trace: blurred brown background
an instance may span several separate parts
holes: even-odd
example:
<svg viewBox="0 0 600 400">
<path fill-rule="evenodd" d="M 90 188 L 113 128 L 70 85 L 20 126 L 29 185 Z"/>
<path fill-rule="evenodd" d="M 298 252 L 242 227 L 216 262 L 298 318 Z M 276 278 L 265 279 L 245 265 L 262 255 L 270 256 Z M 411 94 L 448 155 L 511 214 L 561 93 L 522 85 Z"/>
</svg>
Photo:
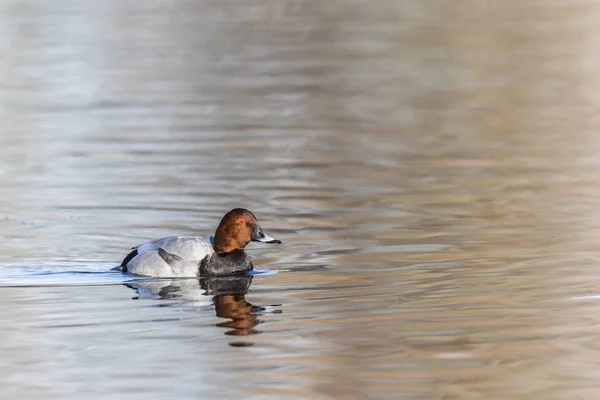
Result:
<svg viewBox="0 0 600 400">
<path fill-rule="evenodd" d="M 597 399 L 599 290 L 597 285 L 599 182 L 600 4 L 591 0 L 421 1 L 120 1 L 0 0 L 0 275 L 0 394 L 2 398 L 189 398 L 208 397 L 260 399 Z M 254 304 L 280 304 L 281 313 L 260 316 L 249 348 L 231 347 L 213 308 L 158 300 L 130 301 L 135 293 L 121 285 L 76 285 L 67 277 L 23 286 L 26 271 L 105 271 L 142 240 L 173 234 L 211 234 L 223 213 L 238 205 L 253 210 L 269 232 L 285 241 L 283 247 L 253 246 L 256 265 L 279 273 L 255 278 L 246 300 Z"/>
</svg>

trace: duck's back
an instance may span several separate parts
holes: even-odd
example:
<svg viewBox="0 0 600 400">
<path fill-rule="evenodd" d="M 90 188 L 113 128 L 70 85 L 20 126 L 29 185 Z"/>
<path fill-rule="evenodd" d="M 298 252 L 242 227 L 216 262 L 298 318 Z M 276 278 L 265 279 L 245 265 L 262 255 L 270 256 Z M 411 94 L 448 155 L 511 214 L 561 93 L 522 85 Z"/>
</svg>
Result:
<svg viewBox="0 0 600 400">
<path fill-rule="evenodd" d="M 174 254 L 185 260 L 194 261 L 199 261 L 208 255 L 211 255 L 215 252 L 212 245 L 213 237 L 201 236 L 172 236 L 150 241 L 141 244 L 134 248 L 139 255 L 148 251 L 156 251 L 161 248 L 172 254 Z"/>
<path fill-rule="evenodd" d="M 207 256 L 214 254 L 214 250 L 212 244 L 213 237 L 193 236 L 171 236 L 146 242 L 134 247 L 132 252 L 122 261 L 122 271 L 138 275 L 149 276 L 196 276 L 198 272 L 199 263 Z M 159 254 L 159 249 L 177 257 L 177 262 L 169 263 Z"/>
</svg>

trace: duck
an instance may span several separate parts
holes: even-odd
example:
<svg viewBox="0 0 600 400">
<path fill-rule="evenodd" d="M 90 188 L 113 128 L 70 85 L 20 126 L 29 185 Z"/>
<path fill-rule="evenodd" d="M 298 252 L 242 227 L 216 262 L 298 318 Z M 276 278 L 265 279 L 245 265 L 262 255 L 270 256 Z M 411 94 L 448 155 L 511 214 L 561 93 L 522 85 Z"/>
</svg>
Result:
<svg viewBox="0 0 600 400">
<path fill-rule="evenodd" d="M 168 278 L 173 277 L 206 277 L 248 273 L 253 270 L 253 264 L 245 249 L 250 242 L 274 243 L 281 244 L 280 240 L 267 235 L 260 226 L 254 214 L 245 208 L 235 208 L 224 215 L 219 224 L 213 236 L 171 236 L 149 241 L 131 248 L 131 252 L 123 259 L 119 268 L 124 273 L 140 276 Z"/>
</svg>

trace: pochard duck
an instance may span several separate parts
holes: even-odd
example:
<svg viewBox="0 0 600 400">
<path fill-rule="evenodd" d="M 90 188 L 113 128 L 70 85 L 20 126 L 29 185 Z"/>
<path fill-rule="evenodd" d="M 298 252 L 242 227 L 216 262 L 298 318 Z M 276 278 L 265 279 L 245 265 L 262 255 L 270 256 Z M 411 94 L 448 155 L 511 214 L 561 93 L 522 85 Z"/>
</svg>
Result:
<svg viewBox="0 0 600 400">
<path fill-rule="evenodd" d="M 220 276 L 248 272 L 253 269 L 253 265 L 244 248 L 252 241 L 267 243 L 281 243 L 281 241 L 266 234 L 262 229 L 253 213 L 245 209 L 237 208 L 228 212 L 219 223 L 214 236 L 171 236 L 146 242 L 134 247 L 121 263 L 122 272 L 141 276 L 160 277 L 181 277 Z"/>
</svg>

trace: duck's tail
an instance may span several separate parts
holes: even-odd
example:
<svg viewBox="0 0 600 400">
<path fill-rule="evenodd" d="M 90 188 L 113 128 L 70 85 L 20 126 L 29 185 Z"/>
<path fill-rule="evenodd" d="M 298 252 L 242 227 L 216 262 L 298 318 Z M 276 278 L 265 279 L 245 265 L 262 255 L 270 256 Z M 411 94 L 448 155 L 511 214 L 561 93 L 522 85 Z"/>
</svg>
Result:
<svg viewBox="0 0 600 400">
<path fill-rule="evenodd" d="M 137 249 L 134 249 L 125 257 L 121 263 L 120 267 L 122 272 L 127 272 L 127 264 L 134 258 L 138 255 L 138 253 Z"/>
</svg>

